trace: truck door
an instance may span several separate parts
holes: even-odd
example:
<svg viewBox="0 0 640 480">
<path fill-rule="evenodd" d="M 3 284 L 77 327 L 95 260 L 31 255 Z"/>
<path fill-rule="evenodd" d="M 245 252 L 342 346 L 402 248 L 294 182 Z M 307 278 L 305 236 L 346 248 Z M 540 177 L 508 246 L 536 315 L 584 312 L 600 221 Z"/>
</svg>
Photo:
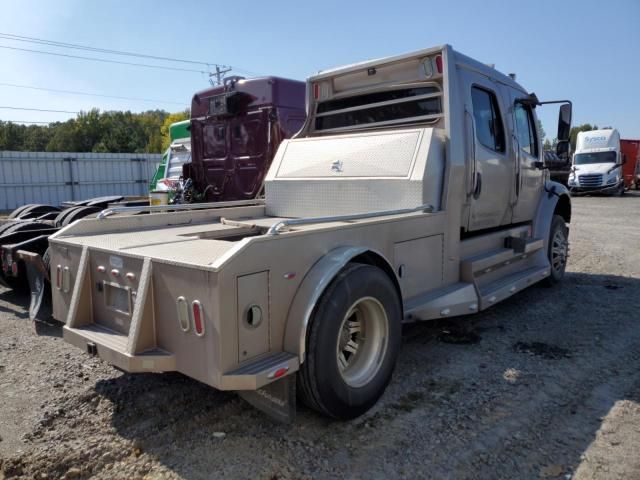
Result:
<svg viewBox="0 0 640 480">
<path fill-rule="evenodd" d="M 510 199 L 513 174 L 513 166 L 506 147 L 505 124 L 501 99 L 497 84 L 486 77 L 471 71 L 462 71 L 466 79 L 463 83 L 466 112 L 474 127 L 467 133 L 473 135 L 471 154 L 474 158 L 468 163 L 472 169 L 472 182 L 470 195 L 469 214 L 467 225 L 469 231 L 490 228 L 510 223 L 511 219 L 511 208 Z"/>
<path fill-rule="evenodd" d="M 544 171 L 534 164 L 543 161 L 537 126 L 537 120 L 532 106 L 520 103 L 515 100 L 523 95 L 519 92 L 512 90 L 513 119 L 514 131 L 512 137 L 514 146 L 510 150 L 517 168 L 517 174 L 514 182 L 515 192 L 515 203 L 513 207 L 513 223 L 531 220 L 535 213 L 543 186 Z"/>
<path fill-rule="evenodd" d="M 226 193 L 228 198 L 247 199 L 254 198 L 259 192 L 262 186 L 262 179 L 268 166 L 268 144 L 271 140 L 270 123 L 268 118 L 269 108 L 251 111 L 232 119 L 230 123 L 230 154 L 228 159 L 227 168 L 228 183 Z"/>
</svg>

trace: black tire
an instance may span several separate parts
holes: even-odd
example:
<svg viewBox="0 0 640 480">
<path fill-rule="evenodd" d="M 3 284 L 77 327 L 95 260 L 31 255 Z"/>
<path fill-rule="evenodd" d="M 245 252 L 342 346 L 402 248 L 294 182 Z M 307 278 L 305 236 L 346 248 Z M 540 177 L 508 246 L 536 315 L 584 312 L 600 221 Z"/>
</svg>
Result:
<svg viewBox="0 0 640 480">
<path fill-rule="evenodd" d="M 102 209 L 98 207 L 86 206 L 82 207 L 78 207 L 73 209 L 73 211 L 66 215 L 62 221 L 61 226 L 62 227 L 69 225 L 75 221 L 82 218 L 99 213 Z"/>
<path fill-rule="evenodd" d="M 550 264 L 550 275 L 543 280 L 543 284 L 550 287 L 555 285 L 562 281 L 565 273 L 566 265 L 568 254 L 568 229 L 563 217 L 556 214 L 552 220 L 549 236 L 547 254 Z M 564 241 L 564 247 L 562 244 Z"/>
<path fill-rule="evenodd" d="M 6 236 L 23 231 L 32 230 L 41 230 L 51 227 L 47 224 L 35 221 L 28 222 L 15 222 L 9 225 L 3 225 L 0 231 L 0 244 Z M 2 272 L 0 272 L 6 284 L 12 289 L 21 293 L 28 292 L 29 286 L 24 263 L 22 261 L 18 261 L 18 276 L 16 277 L 6 275 Z"/>
<path fill-rule="evenodd" d="M 75 207 L 70 207 L 63 210 L 59 213 L 58 214 L 54 220 L 54 226 L 59 228 L 62 227 L 62 221 L 63 223 L 65 217 L 71 213 L 74 209 L 79 208 L 74 206 Z"/>
<path fill-rule="evenodd" d="M 353 263 L 344 268 L 327 288 L 318 303 L 310 321 L 307 334 L 306 357 L 298 374 L 298 395 L 301 401 L 311 408 L 327 416 L 344 420 L 360 416 L 373 406 L 383 393 L 391 379 L 401 344 L 401 301 L 393 283 L 383 271 L 373 266 Z M 345 350 L 340 346 L 346 334 L 349 342 L 362 342 L 348 359 L 349 365 L 341 368 L 339 364 Z M 347 373 L 349 368 L 358 366 L 358 364 L 373 365 L 362 370 L 367 373 L 360 385 L 348 378 Z M 353 309 L 369 301 L 379 314 L 369 315 L 357 313 Z M 370 322 L 382 316 L 387 319 L 383 337 L 376 335 L 374 325 L 382 324 L 386 320 Z M 356 323 L 362 326 L 360 333 L 350 333 L 351 318 L 358 319 Z M 381 342 L 373 342 L 374 348 L 369 348 L 372 343 L 371 338 L 384 338 L 382 348 L 377 345 Z M 374 365 L 365 361 L 369 358 L 375 359 Z M 362 330 L 370 332 L 365 336 L 361 334 Z M 353 311 L 353 316 L 346 316 Z"/>
<path fill-rule="evenodd" d="M 14 220 L 10 220 L 5 223 L 0 224 L 0 238 L 6 230 L 19 223 L 21 222 L 19 222 Z"/>
<path fill-rule="evenodd" d="M 19 221 L 7 225 L 3 225 L 0 231 L 0 244 L 4 237 L 15 233 L 27 231 L 31 230 L 36 231 L 51 228 L 49 224 L 43 222 L 37 221 Z"/>
<path fill-rule="evenodd" d="M 60 211 L 60 209 L 54 206 L 41 204 L 32 204 L 27 206 L 19 213 L 17 218 L 22 219 L 34 219 L 50 212 Z"/>
<path fill-rule="evenodd" d="M 98 197 L 91 199 L 87 200 L 86 206 L 92 206 L 99 207 L 103 209 L 107 208 L 109 204 L 122 201 L 125 198 L 122 196 L 104 196 L 102 197 Z"/>
<path fill-rule="evenodd" d="M 10 219 L 14 219 L 18 218 L 20 213 L 27 208 L 32 206 L 35 204 L 27 204 L 16 208 L 9 214 L 7 218 Z"/>
</svg>

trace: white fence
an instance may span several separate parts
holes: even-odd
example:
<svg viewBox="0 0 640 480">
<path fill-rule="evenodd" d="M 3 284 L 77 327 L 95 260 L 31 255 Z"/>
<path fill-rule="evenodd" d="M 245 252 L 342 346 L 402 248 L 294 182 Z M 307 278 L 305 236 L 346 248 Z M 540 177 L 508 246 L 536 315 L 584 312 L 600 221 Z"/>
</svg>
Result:
<svg viewBox="0 0 640 480">
<path fill-rule="evenodd" d="M 12 210 L 21 205 L 29 203 L 39 203 L 57 205 L 64 201 L 78 200 L 107 195 L 147 195 L 149 183 L 162 158 L 162 154 L 127 154 L 25 152 L 2 151 L 0 155 L 0 211 Z"/>
</svg>

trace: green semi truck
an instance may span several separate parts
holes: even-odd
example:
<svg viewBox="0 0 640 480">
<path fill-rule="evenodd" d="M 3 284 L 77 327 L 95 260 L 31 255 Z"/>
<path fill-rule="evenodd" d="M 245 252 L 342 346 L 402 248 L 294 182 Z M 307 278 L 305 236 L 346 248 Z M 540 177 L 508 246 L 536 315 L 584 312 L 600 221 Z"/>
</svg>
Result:
<svg viewBox="0 0 640 480">
<path fill-rule="evenodd" d="M 159 192 L 166 192 L 172 185 L 182 174 L 182 165 L 190 161 L 191 155 L 190 119 L 171 124 L 169 129 L 170 141 L 170 145 L 164 153 L 162 160 L 150 183 L 149 189 L 150 193 Z"/>
</svg>

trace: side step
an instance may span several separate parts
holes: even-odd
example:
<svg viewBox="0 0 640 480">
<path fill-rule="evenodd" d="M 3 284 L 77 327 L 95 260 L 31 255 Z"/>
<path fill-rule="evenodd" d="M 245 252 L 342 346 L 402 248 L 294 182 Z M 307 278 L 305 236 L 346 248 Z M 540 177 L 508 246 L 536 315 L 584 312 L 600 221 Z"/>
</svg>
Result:
<svg viewBox="0 0 640 480">
<path fill-rule="evenodd" d="M 278 379 L 291 374 L 299 369 L 299 361 L 298 356 L 287 352 L 279 352 L 281 353 L 272 354 L 251 362 L 229 373 L 222 375 L 220 389 L 225 390 L 253 390 L 258 389 Z"/>
<path fill-rule="evenodd" d="M 478 299 L 474 285 L 470 283 L 464 283 L 460 282 L 449 286 L 410 300 L 404 305 L 405 319 L 410 321 L 415 320 L 427 320 L 445 317 L 462 315 L 474 313 L 478 311 Z"/>
<path fill-rule="evenodd" d="M 545 240 L 532 238 L 522 239 L 509 237 L 505 240 L 513 240 L 513 242 L 509 242 L 513 248 L 504 247 L 467 258 L 462 260 L 460 265 L 461 271 L 461 278 L 467 282 L 473 282 L 475 277 L 482 274 L 488 273 L 497 268 L 508 265 L 515 261 L 525 259 L 529 255 L 543 248 Z"/>
<path fill-rule="evenodd" d="M 519 291 L 545 278 L 550 275 L 550 268 L 547 266 L 543 267 L 532 267 L 507 276 L 479 288 L 480 300 L 480 307 L 482 310 L 487 308 L 498 302 L 507 298 Z"/>
<path fill-rule="evenodd" d="M 64 340 L 86 351 L 91 355 L 95 355 L 121 369 L 130 372 L 155 372 L 176 371 L 176 364 L 174 355 L 158 348 L 150 349 L 134 355 L 128 353 L 128 336 L 95 324 L 85 326 L 74 328 L 64 325 L 63 330 Z"/>
</svg>

